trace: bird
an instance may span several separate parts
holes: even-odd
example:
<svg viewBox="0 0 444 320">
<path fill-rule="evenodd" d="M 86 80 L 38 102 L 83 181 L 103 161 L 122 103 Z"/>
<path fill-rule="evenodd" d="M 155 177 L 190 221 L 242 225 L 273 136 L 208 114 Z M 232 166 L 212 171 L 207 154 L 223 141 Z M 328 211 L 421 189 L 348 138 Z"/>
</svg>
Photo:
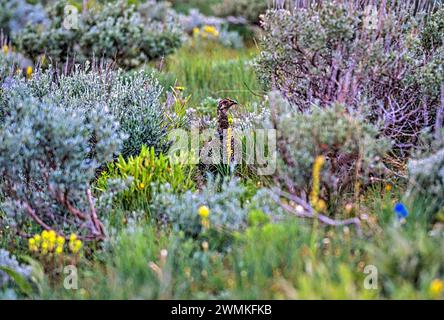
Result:
<svg viewBox="0 0 444 320">
<path fill-rule="evenodd" d="M 226 98 L 219 100 L 217 108 L 217 131 L 222 148 L 221 147 L 222 155 L 224 155 L 223 149 L 223 142 L 225 132 L 227 135 L 227 157 L 229 163 L 231 159 L 232 161 L 233 154 L 234 140 L 232 136 L 231 127 L 230 120 L 229 122 L 228 112 L 233 106 L 238 105 L 238 102 L 230 98 Z"/>
<path fill-rule="evenodd" d="M 226 99 L 220 99 L 218 103 L 217 110 L 217 120 L 218 124 L 217 126 L 217 130 L 219 134 L 223 134 L 223 130 L 227 130 L 230 126 L 230 125 L 228 117 L 228 112 L 233 105 L 238 105 L 238 102 L 229 98 L 224 98 Z"/>
</svg>

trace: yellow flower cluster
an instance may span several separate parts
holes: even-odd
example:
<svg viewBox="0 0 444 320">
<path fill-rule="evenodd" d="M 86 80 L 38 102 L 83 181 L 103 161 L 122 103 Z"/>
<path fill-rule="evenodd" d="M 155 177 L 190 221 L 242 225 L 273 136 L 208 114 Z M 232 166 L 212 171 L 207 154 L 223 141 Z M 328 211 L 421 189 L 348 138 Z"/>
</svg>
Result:
<svg viewBox="0 0 444 320">
<path fill-rule="evenodd" d="M 216 27 L 207 25 L 206 24 L 203 28 L 203 32 L 204 32 L 211 35 L 215 37 L 218 37 L 219 36 L 219 32 Z"/>
<path fill-rule="evenodd" d="M 430 287 L 430 293 L 433 298 L 439 298 L 442 294 L 444 291 L 444 281 L 443 281 L 439 279 L 435 279 L 431 282 Z"/>
<path fill-rule="evenodd" d="M 63 253 L 65 243 L 65 239 L 63 236 L 57 235 L 54 230 L 44 230 L 41 234 L 37 234 L 28 240 L 28 246 L 30 251 L 37 253 L 39 252 L 43 255 L 54 253 L 54 254 L 59 255 Z M 82 241 L 78 240 L 75 234 L 72 234 L 70 238 L 69 247 L 72 253 L 76 253 L 80 250 L 82 246 Z"/>
<path fill-rule="evenodd" d="M 58 236 L 54 230 L 44 230 L 41 234 L 37 234 L 33 237 L 28 240 L 28 244 L 30 252 L 39 252 L 44 255 L 51 253 L 60 254 L 63 252 L 63 248 L 65 240 L 62 236 Z"/>
<path fill-rule="evenodd" d="M 324 156 L 318 156 L 315 160 L 313 166 L 313 170 L 312 177 L 313 181 L 312 188 L 310 196 L 310 203 L 313 208 L 314 209 L 319 212 L 322 212 L 326 210 L 326 204 L 324 200 L 320 199 L 319 200 L 320 182 L 320 175 L 322 167 L 325 162 L 325 160 Z"/>
<path fill-rule="evenodd" d="M 76 238 L 78 237 L 74 234 L 71 234 L 69 240 L 69 248 L 71 251 L 71 252 L 75 254 L 79 252 L 83 245 L 82 241 Z"/>
<path fill-rule="evenodd" d="M 2 50 L 5 55 L 7 55 L 9 51 L 9 49 L 8 45 L 4 44 L 6 45 L 3 45 Z"/>
<path fill-rule="evenodd" d="M 204 25 L 201 30 L 197 27 L 193 28 L 193 37 L 198 38 L 196 37 L 200 36 L 203 38 L 213 37 L 216 38 L 219 36 L 219 32 L 215 26 L 208 25 Z"/>
<path fill-rule="evenodd" d="M 201 223 L 204 228 L 207 229 L 210 227 L 209 216 L 210 211 L 208 207 L 204 205 L 203 205 L 199 207 L 198 212 L 199 215 L 201 219 Z"/>
</svg>

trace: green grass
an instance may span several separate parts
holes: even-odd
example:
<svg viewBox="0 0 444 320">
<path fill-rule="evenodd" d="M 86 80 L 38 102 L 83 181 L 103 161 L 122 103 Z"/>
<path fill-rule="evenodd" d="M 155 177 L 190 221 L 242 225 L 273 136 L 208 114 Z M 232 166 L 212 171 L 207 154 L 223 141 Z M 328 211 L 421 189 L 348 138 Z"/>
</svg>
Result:
<svg viewBox="0 0 444 320">
<path fill-rule="evenodd" d="M 319 223 L 314 233 L 312 221 L 289 216 L 281 222 L 272 223 L 268 220 L 249 220 L 250 226 L 245 230 L 227 235 L 214 230 L 196 238 L 191 238 L 183 233 L 160 227 L 145 219 L 130 223 L 111 236 L 102 250 L 87 252 L 88 259 L 81 259 L 77 265 L 79 277 L 79 290 L 64 290 L 60 273 L 56 275 L 47 274 L 34 296 L 45 299 L 395 299 L 423 299 L 438 298 L 430 292 L 430 284 L 442 274 L 444 265 L 443 239 L 430 237 L 427 233 L 428 223 L 423 214 L 427 209 L 427 202 L 419 200 L 409 203 L 410 214 L 405 224 L 399 225 L 393 211 L 393 203 L 398 200 L 402 190 L 382 191 L 382 186 L 368 192 L 361 208 L 369 217 L 362 222 L 363 235 L 359 235 L 354 227 L 328 227 Z M 364 271 L 366 266 L 375 266 L 377 270 L 377 289 L 369 289 L 364 286 L 367 275 Z M 227 245 L 220 247 L 220 236 L 229 239 Z"/>
<path fill-rule="evenodd" d="M 160 80 L 164 87 L 168 88 L 175 85 L 180 86 L 185 88 L 184 96 L 191 95 L 190 106 L 198 106 L 206 97 L 219 98 L 230 97 L 245 105 L 259 101 L 260 98 L 255 93 L 259 94 L 263 93 L 263 89 L 258 81 L 254 70 L 249 64 L 257 53 L 257 49 L 253 48 L 241 50 L 228 49 L 216 44 L 211 43 L 203 46 L 193 45 L 185 46 L 173 55 L 167 58 L 163 65 Z"/>
<path fill-rule="evenodd" d="M 170 1 L 172 4 L 174 9 L 179 12 L 188 13 L 190 9 L 195 8 L 199 9 L 200 12 L 206 15 L 213 15 L 212 5 L 213 6 L 221 2 L 221 0 L 189 0 L 183 1 L 174 0 Z"/>
<path fill-rule="evenodd" d="M 78 266 L 82 290 L 73 291 L 65 290 L 59 281 L 50 286 L 44 284 L 40 296 L 44 298 L 142 299 L 341 299 L 432 298 L 429 288 L 431 282 L 441 272 L 443 255 L 441 248 L 444 242 L 427 236 L 422 218 L 416 219 L 414 215 L 420 212 L 419 207 L 408 220 L 404 227 L 395 227 L 395 220 L 393 216 L 386 224 L 377 226 L 380 231 L 372 231 L 368 226 L 364 226 L 365 235 L 359 237 L 352 228 L 332 228 L 320 226 L 313 248 L 312 227 L 310 221 L 293 218 L 289 218 L 281 222 L 251 226 L 241 233 L 234 233 L 232 243 L 228 250 L 221 250 L 212 237 L 197 240 L 186 237 L 182 234 L 143 223 L 122 232 L 110 242 L 107 250 L 96 255 L 95 263 Z M 365 276 L 364 267 L 371 264 L 378 268 L 378 289 L 370 290 L 364 287 Z M 380 198 L 380 210 L 388 210 L 383 203 L 387 200 Z"/>
</svg>

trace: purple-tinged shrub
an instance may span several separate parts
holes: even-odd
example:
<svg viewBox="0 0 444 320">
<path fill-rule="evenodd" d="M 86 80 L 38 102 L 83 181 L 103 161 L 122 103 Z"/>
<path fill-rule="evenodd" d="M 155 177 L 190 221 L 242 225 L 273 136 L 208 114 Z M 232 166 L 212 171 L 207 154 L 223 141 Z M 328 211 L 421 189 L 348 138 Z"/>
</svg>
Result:
<svg viewBox="0 0 444 320">
<path fill-rule="evenodd" d="M 258 73 L 266 83 L 279 91 L 302 111 L 309 109 L 315 104 L 325 108 L 339 102 L 349 109 L 358 109 L 362 104 L 370 106 L 369 120 L 378 125 L 382 133 L 395 141 L 398 150 L 405 151 L 416 144 L 419 133 L 423 128 L 434 124 L 439 102 L 440 88 L 443 81 L 444 49 L 442 41 L 444 30 L 442 20 L 444 8 L 438 7 L 429 13 L 425 1 L 415 6 L 415 1 L 345 1 L 333 0 L 323 1 L 307 0 L 295 2 L 293 10 L 272 10 L 267 12 L 262 22 L 265 33 L 262 42 L 262 52 L 257 62 Z"/>
</svg>

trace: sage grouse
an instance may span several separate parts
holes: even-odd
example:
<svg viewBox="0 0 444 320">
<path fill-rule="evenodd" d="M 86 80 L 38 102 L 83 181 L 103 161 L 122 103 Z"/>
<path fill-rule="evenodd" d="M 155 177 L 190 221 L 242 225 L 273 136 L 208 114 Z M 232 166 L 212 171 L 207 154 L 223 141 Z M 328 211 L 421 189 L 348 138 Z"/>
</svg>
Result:
<svg viewBox="0 0 444 320">
<path fill-rule="evenodd" d="M 229 163 L 233 158 L 233 154 L 234 141 L 231 130 L 229 130 L 231 126 L 228 116 L 228 112 L 232 106 L 237 105 L 237 101 L 227 98 L 222 99 L 218 102 L 217 115 L 217 130 L 220 142 L 222 147 L 221 150 L 222 159 L 228 158 Z M 228 135 L 226 141 L 231 141 L 226 145 L 230 148 L 227 148 L 228 153 L 227 157 L 224 157 L 224 151 L 223 153 L 224 147 L 223 149 L 224 134 Z"/>
</svg>

